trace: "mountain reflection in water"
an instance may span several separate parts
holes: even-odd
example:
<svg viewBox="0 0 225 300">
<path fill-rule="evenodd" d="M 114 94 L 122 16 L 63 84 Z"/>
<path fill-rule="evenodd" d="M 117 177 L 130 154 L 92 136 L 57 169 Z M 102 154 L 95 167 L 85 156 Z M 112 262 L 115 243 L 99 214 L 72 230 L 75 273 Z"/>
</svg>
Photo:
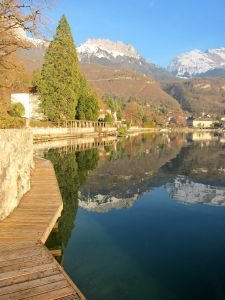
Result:
<svg viewBox="0 0 225 300">
<path fill-rule="evenodd" d="M 217 185 L 223 184 L 225 172 L 225 162 L 223 155 L 224 146 L 218 140 L 205 144 L 198 138 L 201 143 L 188 143 L 185 136 L 165 137 L 156 137 L 156 139 L 144 140 L 139 137 L 117 145 L 116 154 L 109 152 L 109 157 L 100 161 L 97 169 L 89 175 L 85 184 L 80 188 L 79 195 L 79 206 L 90 211 L 104 212 L 114 208 L 118 209 L 131 207 L 139 198 L 143 194 L 153 188 L 165 185 L 172 198 L 178 201 L 190 203 L 205 203 L 213 205 L 222 205 L 225 200 L 224 188 L 219 188 Z M 216 186 L 210 186 L 209 182 L 214 182 Z"/>
<path fill-rule="evenodd" d="M 55 249 L 61 249 L 60 258 L 70 276 L 75 279 L 77 283 L 88 299 L 175 299 L 223 299 L 212 296 L 214 291 L 204 278 L 204 274 L 211 271 L 204 270 L 205 266 L 199 269 L 198 278 L 202 277 L 202 285 L 206 288 L 198 290 L 193 281 L 195 271 L 182 260 L 187 271 L 183 276 L 184 280 L 181 285 L 181 275 L 183 271 L 173 261 L 176 257 L 182 259 L 183 250 L 177 254 L 178 249 L 187 243 L 190 251 L 187 261 L 195 261 L 197 248 L 201 249 L 203 240 L 199 239 L 195 240 L 195 236 L 202 235 L 205 239 L 204 243 L 212 245 L 217 242 L 221 245 L 219 230 L 223 229 L 220 217 L 220 227 L 215 227 L 215 235 L 213 227 L 216 223 L 218 211 L 214 211 L 209 214 L 213 219 L 207 232 L 213 236 L 208 237 L 201 231 L 203 227 L 195 226 L 196 232 L 190 231 L 194 225 L 188 227 L 188 222 L 197 223 L 206 221 L 203 216 L 204 209 L 208 207 L 216 207 L 225 205 L 225 144 L 224 136 L 217 135 L 196 133 L 192 135 L 178 134 L 163 135 L 153 134 L 139 135 L 120 140 L 114 138 L 92 141 L 86 146 L 83 140 L 78 147 L 75 140 L 66 141 L 64 148 L 38 144 L 37 153 L 52 161 L 56 172 L 64 204 L 62 215 L 58 222 L 57 233 L 53 233 L 47 244 L 54 254 Z M 123 249 L 125 251 L 117 261 L 117 271 L 112 266 L 104 272 L 104 277 L 97 271 L 100 266 L 112 259 Z M 170 239 L 166 236 L 157 233 L 163 225 L 170 234 Z M 140 212 L 140 216 L 136 228 L 132 228 L 133 221 Z M 128 257 L 133 256 L 133 260 L 138 262 L 138 266 L 133 267 L 133 261 L 128 261 Z M 151 247 L 146 248 L 149 244 L 147 235 L 151 236 Z M 109 250 L 107 255 L 101 254 L 105 247 Z M 177 241 L 177 235 L 183 240 L 178 246 Z M 185 284 L 192 289 L 185 287 L 186 291 L 185 297 L 183 291 Z M 214 255 L 211 248 L 207 256 Z M 131 282 L 131 286 L 129 292 L 126 285 Z M 125 283 L 121 286 L 120 280 L 121 276 Z M 196 204 L 202 205 L 202 213 Z M 137 241 L 133 244 L 133 232 Z M 112 280 L 118 272 L 118 280 Z M 122 224 L 120 229 L 112 230 Z M 126 230 L 126 235 L 122 236 L 123 230 Z M 93 253 L 87 250 L 91 246 Z M 160 253 L 166 247 L 166 253 Z M 165 278 L 172 271 L 173 275 Z M 116 245 L 120 246 L 120 250 L 115 248 Z M 133 255 L 136 250 L 139 256 Z M 182 214 L 185 221 L 180 220 Z M 181 204 L 189 204 L 188 207 Z M 209 225 L 208 220 L 205 229 Z M 104 282 L 104 288 L 100 285 Z"/>
<path fill-rule="evenodd" d="M 217 187 L 195 182 L 181 176 L 179 176 L 171 183 L 166 184 L 166 189 L 172 198 L 173 199 L 184 203 L 191 204 L 200 203 L 212 205 L 225 205 L 225 187 Z"/>
</svg>

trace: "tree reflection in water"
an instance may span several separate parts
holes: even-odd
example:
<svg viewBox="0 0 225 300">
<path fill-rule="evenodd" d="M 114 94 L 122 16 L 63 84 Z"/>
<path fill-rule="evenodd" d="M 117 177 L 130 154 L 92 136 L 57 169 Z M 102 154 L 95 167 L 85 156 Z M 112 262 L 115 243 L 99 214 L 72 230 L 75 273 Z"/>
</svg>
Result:
<svg viewBox="0 0 225 300">
<path fill-rule="evenodd" d="M 78 191 L 80 186 L 85 183 L 88 172 L 96 168 L 98 164 L 99 158 L 99 154 L 98 149 L 92 149 L 81 152 L 71 153 L 60 152 L 59 150 L 55 149 L 51 149 L 44 157 L 49 160 L 53 163 L 55 170 L 61 193 L 63 201 L 63 209 L 62 214 L 58 222 L 58 229 L 56 225 L 56 227 L 53 231 L 48 240 L 46 244 L 49 249 L 54 251 L 62 247 L 66 247 L 70 238 L 72 231 L 74 227 L 74 221 L 76 217 L 78 206 Z M 57 259 L 60 261 L 62 260 L 62 255 Z"/>
</svg>

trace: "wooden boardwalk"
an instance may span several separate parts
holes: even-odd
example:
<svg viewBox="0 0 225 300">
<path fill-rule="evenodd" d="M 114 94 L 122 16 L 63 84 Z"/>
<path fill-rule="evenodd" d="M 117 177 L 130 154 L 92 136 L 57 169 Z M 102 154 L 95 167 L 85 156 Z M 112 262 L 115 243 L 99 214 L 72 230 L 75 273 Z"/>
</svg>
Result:
<svg viewBox="0 0 225 300">
<path fill-rule="evenodd" d="M 74 299 L 85 299 L 79 290 L 52 256 L 48 250 L 44 245 L 62 210 L 63 204 L 54 170 L 52 164 L 48 161 L 40 159 L 35 159 L 35 168 L 32 173 L 31 178 L 31 191 L 26 194 L 22 199 L 18 207 L 13 211 L 11 215 L 0 223 L 0 299 L 6 300 L 11 299 L 15 300 L 20 299 L 40 299 L 44 300 L 63 299 L 67 300 Z"/>
</svg>

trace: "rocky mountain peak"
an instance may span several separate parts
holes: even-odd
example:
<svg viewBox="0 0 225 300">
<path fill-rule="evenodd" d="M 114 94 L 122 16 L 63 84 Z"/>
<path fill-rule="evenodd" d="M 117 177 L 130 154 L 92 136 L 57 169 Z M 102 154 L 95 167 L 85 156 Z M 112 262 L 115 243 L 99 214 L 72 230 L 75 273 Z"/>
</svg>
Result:
<svg viewBox="0 0 225 300">
<path fill-rule="evenodd" d="M 205 52 L 198 49 L 193 50 L 182 54 L 174 58 L 169 65 L 168 70 L 178 77 L 183 78 L 202 77 L 213 76 L 217 74 L 225 73 L 225 48 L 218 48 L 214 49 L 209 49 Z"/>
<path fill-rule="evenodd" d="M 29 37 L 24 29 L 19 27 L 14 30 L 14 35 L 15 33 L 16 38 L 23 41 L 32 47 L 40 47 L 47 48 L 49 44 L 49 42 L 42 39 L 40 39 L 33 37 Z"/>
<path fill-rule="evenodd" d="M 94 54 L 101 53 L 102 56 L 104 56 L 103 52 L 109 53 L 111 55 L 115 58 L 119 56 L 125 56 L 135 58 L 139 60 L 140 56 L 132 45 L 126 44 L 120 41 L 112 41 L 108 39 L 89 39 L 79 47 L 78 48 L 78 55 L 82 57 L 82 54 Z"/>
</svg>

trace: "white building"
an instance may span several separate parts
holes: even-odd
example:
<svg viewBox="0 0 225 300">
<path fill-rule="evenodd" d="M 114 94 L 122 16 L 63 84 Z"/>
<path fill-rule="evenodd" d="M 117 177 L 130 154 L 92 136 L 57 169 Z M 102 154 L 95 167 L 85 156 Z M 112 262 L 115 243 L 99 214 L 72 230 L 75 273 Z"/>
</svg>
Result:
<svg viewBox="0 0 225 300">
<path fill-rule="evenodd" d="M 207 118 L 198 118 L 194 119 L 190 118 L 188 119 L 187 120 L 187 126 L 191 127 L 200 128 L 212 128 L 214 123 L 217 121 Z"/>
<path fill-rule="evenodd" d="M 24 106 L 25 110 L 25 113 L 23 117 L 27 118 L 28 119 L 35 119 L 40 120 L 44 119 L 43 115 L 40 111 L 39 106 L 40 102 L 38 97 L 39 96 L 34 94 L 28 93 L 15 93 L 11 94 L 11 104 L 20 103 Z"/>
</svg>

